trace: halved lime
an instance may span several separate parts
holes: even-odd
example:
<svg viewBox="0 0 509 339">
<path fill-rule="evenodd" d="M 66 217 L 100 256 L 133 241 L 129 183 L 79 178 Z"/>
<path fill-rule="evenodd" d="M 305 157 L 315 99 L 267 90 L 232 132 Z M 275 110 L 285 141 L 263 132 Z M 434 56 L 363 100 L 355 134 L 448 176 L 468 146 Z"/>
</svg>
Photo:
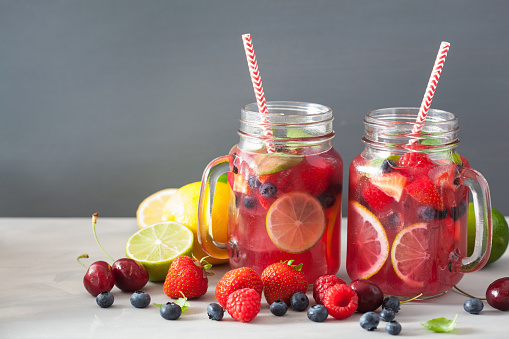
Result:
<svg viewBox="0 0 509 339">
<path fill-rule="evenodd" d="M 179 256 L 192 256 L 193 250 L 193 233 L 186 227 L 176 222 L 168 221 L 170 222 L 163 222 L 141 229 L 135 233 L 128 239 L 125 250 L 127 257 L 136 260 L 142 264 L 148 272 L 150 281 L 164 281 L 168 272 L 170 266 L 174 259 Z"/>
</svg>

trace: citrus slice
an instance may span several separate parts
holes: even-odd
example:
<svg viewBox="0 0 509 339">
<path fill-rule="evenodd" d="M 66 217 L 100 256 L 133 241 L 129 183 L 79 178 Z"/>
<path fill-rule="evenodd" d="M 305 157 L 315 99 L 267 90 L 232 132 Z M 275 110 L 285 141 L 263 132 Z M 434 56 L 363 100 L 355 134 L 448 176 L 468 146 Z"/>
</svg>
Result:
<svg viewBox="0 0 509 339">
<path fill-rule="evenodd" d="M 320 239 L 324 233 L 326 226 L 326 218 L 324 210 L 318 199 L 307 193 L 295 191 L 283 195 L 276 200 L 271 206 L 267 214 L 266 221 L 266 225 L 268 234 L 273 243 L 280 249 L 289 253 L 301 253 L 306 251 L 313 247 Z"/>
<path fill-rule="evenodd" d="M 138 225 L 141 228 L 143 228 L 162 221 L 163 209 L 166 203 L 169 199 L 177 190 L 173 188 L 169 188 L 157 192 L 144 199 L 141 204 L 140 204 L 136 213 Z"/>
<path fill-rule="evenodd" d="M 428 224 L 424 223 L 416 223 L 402 230 L 396 237 L 393 243 L 391 251 L 391 260 L 394 269 L 399 278 L 412 287 L 423 287 L 426 281 L 430 279 L 432 261 L 429 246 L 429 231 Z"/>
<path fill-rule="evenodd" d="M 179 256 L 192 256 L 193 250 L 193 233 L 186 227 L 178 223 L 169 221 L 158 223 L 141 229 L 136 232 L 128 239 L 125 250 L 127 257 L 138 261 L 147 269 L 150 281 L 164 281 L 168 272 L 170 266 L 174 259 Z"/>
<path fill-rule="evenodd" d="M 353 279 L 363 278 L 366 279 L 376 274 L 382 267 L 385 263 L 389 255 L 389 245 L 386 233 L 382 225 L 376 216 L 359 203 L 355 201 L 350 201 L 349 216 L 349 223 L 350 227 L 355 226 L 355 232 L 348 232 L 348 252 L 349 260 L 347 260 L 347 267 L 349 275 Z"/>
</svg>

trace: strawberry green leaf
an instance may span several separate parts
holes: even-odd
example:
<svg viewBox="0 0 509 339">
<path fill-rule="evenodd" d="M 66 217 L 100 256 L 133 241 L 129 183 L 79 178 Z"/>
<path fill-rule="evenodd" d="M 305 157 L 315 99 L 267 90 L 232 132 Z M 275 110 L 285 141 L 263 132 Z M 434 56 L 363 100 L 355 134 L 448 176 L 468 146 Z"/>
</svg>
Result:
<svg viewBox="0 0 509 339">
<path fill-rule="evenodd" d="M 452 331 L 455 327 L 457 323 L 456 318 L 457 320 L 457 314 L 453 321 L 443 317 L 433 319 L 420 324 L 426 329 L 429 330 L 436 332 L 443 333 Z"/>
</svg>

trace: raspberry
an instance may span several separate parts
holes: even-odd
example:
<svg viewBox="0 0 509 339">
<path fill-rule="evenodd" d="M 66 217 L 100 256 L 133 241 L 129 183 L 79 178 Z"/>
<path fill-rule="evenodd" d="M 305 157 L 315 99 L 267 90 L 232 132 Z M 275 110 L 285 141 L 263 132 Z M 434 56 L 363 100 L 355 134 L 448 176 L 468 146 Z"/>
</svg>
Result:
<svg viewBox="0 0 509 339">
<path fill-rule="evenodd" d="M 249 288 L 245 288 L 234 291 L 228 297 L 226 308 L 228 312 L 235 320 L 243 322 L 249 322 L 254 319 L 259 312 L 261 307 L 261 297 L 256 290 Z"/>
<path fill-rule="evenodd" d="M 325 291 L 329 288 L 336 284 L 345 284 L 345 282 L 341 279 L 333 275 L 323 275 L 323 276 L 318 277 L 313 286 L 313 297 L 316 303 L 319 304 L 323 305 L 323 299 Z"/>
<path fill-rule="evenodd" d="M 324 305 L 328 310 L 330 315 L 339 320 L 345 319 L 349 317 L 356 311 L 358 304 L 358 297 L 356 292 L 346 284 L 336 284 L 328 289 L 325 293 L 324 300 Z"/>
</svg>

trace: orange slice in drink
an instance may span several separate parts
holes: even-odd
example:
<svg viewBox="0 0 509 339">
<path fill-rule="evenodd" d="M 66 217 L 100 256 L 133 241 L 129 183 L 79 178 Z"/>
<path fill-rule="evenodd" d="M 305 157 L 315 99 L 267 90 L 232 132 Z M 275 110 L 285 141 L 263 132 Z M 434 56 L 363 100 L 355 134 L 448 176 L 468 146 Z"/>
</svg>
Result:
<svg viewBox="0 0 509 339">
<path fill-rule="evenodd" d="M 391 259 L 394 270 L 401 280 L 413 287 L 423 287 L 425 283 L 429 278 L 432 262 L 429 247 L 429 228 L 427 223 L 416 223 L 402 230 L 396 237 L 393 243 L 391 251 Z"/>
<path fill-rule="evenodd" d="M 301 253 L 306 251 L 313 247 L 320 239 L 324 233 L 326 226 L 326 218 L 324 210 L 318 199 L 309 194 L 304 192 L 295 191 L 283 195 L 276 200 L 271 206 L 267 214 L 266 221 L 266 225 L 268 234 L 273 243 L 280 249 L 286 252 L 293 253 Z"/>
<path fill-rule="evenodd" d="M 389 245 L 386 233 L 382 225 L 376 216 L 356 201 L 349 201 L 349 223 L 355 226 L 355 232 L 348 232 L 348 252 L 347 269 L 349 274 L 352 279 L 362 278 L 366 279 L 376 274 L 382 267 L 385 263 L 389 255 Z"/>
</svg>

